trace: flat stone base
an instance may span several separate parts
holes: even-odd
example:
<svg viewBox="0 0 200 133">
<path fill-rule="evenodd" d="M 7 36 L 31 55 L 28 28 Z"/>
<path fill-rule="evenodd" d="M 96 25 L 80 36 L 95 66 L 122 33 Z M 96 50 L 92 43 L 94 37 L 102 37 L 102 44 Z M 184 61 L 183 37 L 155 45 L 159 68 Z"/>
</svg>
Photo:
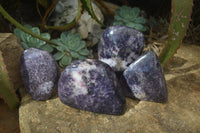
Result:
<svg viewBox="0 0 200 133">
<path fill-rule="evenodd" d="M 93 113 L 72 108 L 66 105 L 62 104 L 57 96 L 47 101 L 37 101 L 33 100 L 27 95 L 22 99 L 22 103 L 19 110 L 19 120 L 21 133 L 69 133 L 110 133 L 179 133 L 187 133 L 189 132 L 196 133 L 200 132 L 199 124 L 200 125 L 200 52 L 200 47 L 195 45 L 182 45 L 178 52 L 164 70 L 168 88 L 168 102 L 164 104 L 144 101 L 139 101 L 127 98 L 127 108 L 125 114 L 120 116 L 117 116 Z"/>
</svg>

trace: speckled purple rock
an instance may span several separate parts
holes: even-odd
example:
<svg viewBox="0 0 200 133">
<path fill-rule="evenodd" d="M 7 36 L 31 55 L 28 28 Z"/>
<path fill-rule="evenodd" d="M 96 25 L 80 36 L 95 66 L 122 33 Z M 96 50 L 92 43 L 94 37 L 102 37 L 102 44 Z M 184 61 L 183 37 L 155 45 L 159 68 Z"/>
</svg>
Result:
<svg viewBox="0 0 200 133">
<path fill-rule="evenodd" d="M 131 90 L 135 97 L 141 100 L 144 100 L 158 102 L 166 102 L 168 98 L 168 93 L 166 83 L 161 65 L 156 54 L 152 51 L 150 51 L 141 56 L 126 69 L 123 74 Z"/>
<path fill-rule="evenodd" d="M 46 100 L 50 98 L 53 94 L 56 91 L 55 86 L 57 83 L 59 76 L 59 72 L 57 64 L 53 57 L 46 51 L 34 48 L 29 48 L 24 51 L 21 57 L 20 68 L 21 75 L 26 91 L 30 94 L 33 99 L 38 100 Z"/>
<path fill-rule="evenodd" d="M 104 31 L 104 32 L 99 44 L 98 51 L 99 60 L 100 60 L 108 64 L 112 67 L 114 71 L 123 71 L 137 58 L 138 58 L 142 51 L 144 46 L 144 38 L 142 33 L 134 29 L 123 26 L 113 26 L 108 28 Z"/>
<path fill-rule="evenodd" d="M 126 98 L 127 97 L 132 98 L 132 99 L 136 99 L 130 88 L 127 83 L 126 80 L 123 75 L 123 72 L 116 72 L 117 77 L 119 80 L 120 85 L 121 83 L 122 90 Z"/>
<path fill-rule="evenodd" d="M 72 107 L 77 108 L 83 110 L 99 113 L 118 115 L 123 114 L 125 109 L 125 99 L 123 93 L 122 93 L 120 85 L 116 76 L 113 70 L 106 64 L 100 61 L 88 59 L 84 61 L 80 60 L 72 62 L 70 65 L 65 68 L 65 69 L 62 73 L 58 83 L 58 92 L 60 99 L 63 103 Z"/>
</svg>

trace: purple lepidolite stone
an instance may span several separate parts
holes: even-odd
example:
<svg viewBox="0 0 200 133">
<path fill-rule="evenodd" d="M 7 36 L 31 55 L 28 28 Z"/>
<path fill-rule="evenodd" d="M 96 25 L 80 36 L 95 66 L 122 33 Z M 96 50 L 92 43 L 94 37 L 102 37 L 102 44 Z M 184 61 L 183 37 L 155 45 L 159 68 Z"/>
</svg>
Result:
<svg viewBox="0 0 200 133">
<path fill-rule="evenodd" d="M 88 59 L 84 61 L 82 60 L 78 60 L 73 62 L 68 66 L 65 69 L 62 73 L 58 83 L 58 92 L 60 99 L 63 103 L 72 107 L 77 108 L 83 110 L 99 113 L 118 115 L 123 114 L 125 109 L 125 99 L 123 93 L 122 93 L 120 85 L 114 72 L 108 65 L 102 62 L 97 60 Z"/>
<path fill-rule="evenodd" d="M 166 83 L 161 65 L 156 54 L 152 51 L 150 51 L 141 56 L 126 69 L 123 74 L 131 90 L 135 97 L 141 100 L 144 100 L 158 102 L 166 102 L 168 98 L 168 93 Z"/>
<path fill-rule="evenodd" d="M 99 44 L 98 51 L 99 60 L 100 60 L 108 64 L 112 67 L 114 71 L 124 71 L 141 53 L 143 49 L 144 45 L 144 38 L 142 33 L 134 29 L 123 26 L 114 26 L 107 28 L 104 32 Z"/>
<path fill-rule="evenodd" d="M 29 48 L 24 51 L 21 57 L 20 68 L 21 76 L 24 83 L 24 86 L 26 90 L 31 96 L 33 99 L 38 100 L 46 100 L 50 98 L 53 94 L 55 91 L 55 86 L 57 83 L 59 76 L 59 72 L 57 64 L 53 57 L 46 51 L 34 48 Z"/>
</svg>

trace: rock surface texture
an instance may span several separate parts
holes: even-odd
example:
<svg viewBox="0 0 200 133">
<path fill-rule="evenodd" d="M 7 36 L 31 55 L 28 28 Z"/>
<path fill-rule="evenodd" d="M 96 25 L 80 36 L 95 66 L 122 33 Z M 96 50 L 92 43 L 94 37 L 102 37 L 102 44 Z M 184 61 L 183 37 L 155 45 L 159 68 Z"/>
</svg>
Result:
<svg viewBox="0 0 200 133">
<path fill-rule="evenodd" d="M 122 26 L 114 26 L 107 28 L 104 32 L 102 37 L 99 43 L 98 53 L 99 59 L 100 60 L 108 64 L 112 67 L 114 71 L 123 71 L 140 55 L 143 49 L 144 45 L 144 38 L 142 33 L 131 28 L 126 27 Z"/>
<path fill-rule="evenodd" d="M 58 87 L 58 94 L 60 98 L 63 103 L 76 108 L 80 109 L 94 112 L 99 113 L 111 114 L 118 115 L 124 113 L 125 107 L 125 100 L 124 96 L 121 91 L 121 87 L 115 74 L 113 70 L 106 64 L 100 61 L 88 59 L 84 61 L 80 60 L 72 62 L 69 66 L 66 67 L 64 71 L 63 71 L 59 80 Z"/>
<path fill-rule="evenodd" d="M 135 97 L 141 100 L 144 100 L 158 102 L 166 102 L 168 97 L 168 95 L 166 83 L 161 65 L 156 54 L 152 51 L 150 51 L 141 56 L 131 64 L 129 66 L 124 72 L 123 74 L 131 90 Z"/>
<path fill-rule="evenodd" d="M 24 49 L 23 48 L 20 41 L 14 34 L 10 33 L 0 33 L 0 51 L 3 52 L 3 56 L 6 66 L 7 69 L 9 73 L 8 72 L 11 81 L 15 90 L 16 90 L 22 87 L 23 85 L 20 75 L 20 70 L 19 72 L 20 67 L 19 62 L 20 64 L 20 60 L 21 54 L 22 54 Z"/>
<path fill-rule="evenodd" d="M 57 82 L 59 74 L 59 72 L 57 64 L 53 57 L 47 52 L 43 50 L 41 50 L 34 48 L 29 48 L 24 51 L 21 57 L 20 68 L 21 76 L 24 83 L 24 86 L 26 90 L 31 96 L 33 99 L 38 100 L 46 100 L 50 98 L 53 94 L 54 91 L 55 93 L 55 88 L 54 88 Z"/>
<path fill-rule="evenodd" d="M 49 100 L 45 101 L 38 101 L 34 100 L 28 95 L 22 98 L 21 105 L 19 109 L 19 120 L 21 133 L 78 133 L 127 133 L 199 133 L 200 131 L 199 124 L 200 126 L 200 80 L 200 64 L 199 60 L 200 56 L 200 47 L 193 45 L 183 45 L 173 59 L 169 62 L 164 70 L 166 80 L 168 88 L 168 102 L 163 104 L 159 103 L 144 101 L 139 101 L 127 98 L 127 108 L 124 114 L 119 116 L 112 115 L 98 114 L 73 108 L 63 104 L 60 100 L 58 96 L 55 96 Z"/>
</svg>

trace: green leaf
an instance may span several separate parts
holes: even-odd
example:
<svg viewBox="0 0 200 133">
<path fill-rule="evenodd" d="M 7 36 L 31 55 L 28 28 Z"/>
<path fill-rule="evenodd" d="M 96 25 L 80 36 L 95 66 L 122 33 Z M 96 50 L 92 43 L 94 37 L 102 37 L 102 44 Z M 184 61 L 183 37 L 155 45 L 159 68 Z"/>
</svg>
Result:
<svg viewBox="0 0 200 133">
<path fill-rule="evenodd" d="M 60 39 L 54 39 L 52 40 L 50 40 L 58 45 L 63 46 L 64 45 L 63 41 L 62 43 Z M 55 47 L 57 47 L 56 45 Z"/>
<path fill-rule="evenodd" d="M 114 22 L 113 25 L 126 25 L 122 22 L 116 21 L 118 22 Z"/>
<path fill-rule="evenodd" d="M 38 50 L 41 45 L 36 43 L 27 43 L 29 47 L 30 47 L 38 48 Z"/>
<path fill-rule="evenodd" d="M 59 66 L 63 68 L 64 66 L 62 63 L 61 59 L 59 62 Z"/>
<path fill-rule="evenodd" d="M 75 50 L 79 47 L 79 43 L 78 43 L 74 40 L 72 40 L 70 44 L 69 42 L 68 45 L 66 46 L 68 46 L 70 50 L 77 51 Z"/>
<path fill-rule="evenodd" d="M 180 48 L 180 44 L 181 45 L 184 38 L 189 24 L 191 19 L 191 15 L 193 4 L 193 0 L 182 0 L 180 3 L 180 0 L 172 0 L 172 11 L 173 11 L 171 15 L 170 24 L 168 31 L 168 40 L 164 48 L 159 56 L 159 59 L 163 67 L 166 64 L 172 56 L 176 53 L 178 48 Z"/>
<path fill-rule="evenodd" d="M 55 48 L 59 51 L 64 52 L 65 50 L 64 46 L 58 46 Z"/>
<path fill-rule="evenodd" d="M 138 17 L 140 12 L 140 9 L 136 7 L 135 6 L 132 10 L 132 13 L 134 13 L 134 17 Z"/>
<path fill-rule="evenodd" d="M 78 47 L 75 51 L 77 52 L 82 49 L 86 46 L 85 41 L 80 41 L 80 43 Z"/>
<path fill-rule="evenodd" d="M 143 25 L 135 23 L 127 23 L 126 26 L 133 28 L 137 30 L 142 31 L 144 29 Z"/>
<path fill-rule="evenodd" d="M 39 43 L 39 39 L 38 39 L 34 37 L 30 37 L 26 39 L 28 40 L 27 41 L 32 44 L 36 44 Z"/>
<path fill-rule="evenodd" d="M 30 47 L 24 42 L 22 42 L 22 47 L 23 45 L 24 49 L 28 49 Z"/>
<path fill-rule="evenodd" d="M 72 57 L 70 56 L 64 55 L 62 59 L 61 60 L 62 65 L 66 66 L 70 64 L 72 60 Z"/>
<path fill-rule="evenodd" d="M 14 34 L 20 39 L 21 39 L 21 35 L 22 31 L 20 29 L 16 28 L 14 30 Z"/>
<path fill-rule="evenodd" d="M 62 42 L 65 43 L 67 43 L 67 36 L 68 32 L 62 32 L 60 37 Z"/>
<path fill-rule="evenodd" d="M 85 60 L 87 58 L 84 56 L 79 55 L 78 59 L 81 60 Z"/>
<path fill-rule="evenodd" d="M 79 56 L 79 54 L 75 52 L 71 51 L 70 52 L 71 56 L 74 58 L 78 58 Z"/>
<path fill-rule="evenodd" d="M 63 52 L 57 52 L 57 53 L 53 55 L 53 56 L 55 60 L 59 60 L 66 54 Z"/>
<path fill-rule="evenodd" d="M 40 35 L 40 31 L 38 27 L 33 27 L 31 30 L 32 32 L 38 35 Z"/>
<path fill-rule="evenodd" d="M 50 44 L 45 44 L 47 45 L 44 45 L 40 47 L 39 48 L 46 51 L 50 53 L 53 52 L 54 48 L 53 50 L 53 46 L 52 48 Z"/>
<path fill-rule="evenodd" d="M 146 23 L 146 19 L 142 17 L 137 17 L 134 22 L 136 23 L 145 24 Z"/>
<path fill-rule="evenodd" d="M 117 15 L 114 16 L 115 21 L 124 21 L 124 18 L 121 17 Z"/>
<path fill-rule="evenodd" d="M 22 32 L 20 36 L 21 40 L 24 42 L 28 42 L 29 38 L 32 36 L 28 34 L 27 34 L 23 32 Z"/>
<path fill-rule="evenodd" d="M 83 49 L 79 51 L 80 56 L 81 55 L 84 55 L 85 56 L 89 54 L 89 51 L 87 49 Z"/>
<path fill-rule="evenodd" d="M 50 38 L 51 38 L 49 33 L 41 33 L 40 36 L 46 39 L 50 40 Z"/>
</svg>

